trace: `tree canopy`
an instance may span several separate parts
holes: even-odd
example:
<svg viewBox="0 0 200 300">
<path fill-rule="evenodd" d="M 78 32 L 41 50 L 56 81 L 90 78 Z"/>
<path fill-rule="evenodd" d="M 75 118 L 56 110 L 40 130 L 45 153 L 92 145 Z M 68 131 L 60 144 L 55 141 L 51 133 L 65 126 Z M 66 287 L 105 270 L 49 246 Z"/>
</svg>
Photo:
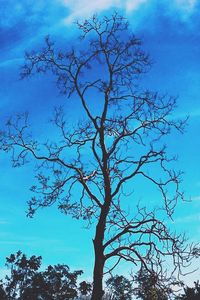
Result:
<svg viewBox="0 0 200 300">
<path fill-rule="evenodd" d="M 6 258 L 6 265 L 10 272 L 1 283 L 1 287 L 0 291 L 1 299 L 10 300 L 59 300 L 74 299 L 90 293 L 92 285 L 84 281 L 78 283 L 78 277 L 84 272 L 80 270 L 71 272 L 69 267 L 63 264 L 53 265 L 55 266 L 50 265 L 43 271 L 40 270 L 42 259 L 42 257 L 33 255 L 29 258 L 19 250 L 16 254 L 12 254 Z"/>
<path fill-rule="evenodd" d="M 173 285 L 172 284 L 172 280 L 169 282 L 165 282 L 165 278 L 161 279 L 157 273 L 153 272 L 148 272 L 143 266 L 139 271 L 134 277 L 134 282 L 136 283 L 136 287 L 134 291 L 134 292 L 137 297 L 137 299 L 150 300 L 168 300 L 169 298 L 168 296 L 172 295 L 173 291 L 172 289 Z"/>
<path fill-rule="evenodd" d="M 80 277 L 84 272 L 80 270 L 74 271 L 70 271 L 70 267 L 64 264 L 50 265 L 45 268 L 42 268 L 42 257 L 33 255 L 29 257 L 20 251 L 19 251 L 6 258 L 6 266 L 8 270 L 8 274 L 3 278 L 0 279 L 0 300 L 66 300 L 70 299 L 77 300 L 91 300 L 92 284 L 86 281 L 80 281 Z M 199 300 L 200 294 L 200 288 L 199 281 L 194 282 L 194 287 L 189 287 L 182 283 L 183 291 L 177 295 L 173 289 L 173 282 L 169 282 L 161 281 L 159 277 L 155 274 L 150 274 L 143 268 L 135 275 L 128 278 L 122 275 L 117 275 L 109 277 L 105 283 L 105 288 L 106 292 L 103 298 L 105 300 L 130 300 L 134 299 L 149 300 Z"/>
<path fill-rule="evenodd" d="M 110 295 L 111 300 L 131 300 L 133 295 L 133 287 L 131 281 L 127 279 L 127 278 L 123 276 L 116 275 L 112 277 L 111 277 L 106 281 L 106 285 Z"/>
<path fill-rule="evenodd" d="M 200 287 L 199 280 L 195 282 L 194 283 L 194 287 L 188 287 L 186 284 L 184 287 L 184 293 L 183 293 L 176 297 L 176 300 L 196 300 L 200 299 Z"/>
</svg>

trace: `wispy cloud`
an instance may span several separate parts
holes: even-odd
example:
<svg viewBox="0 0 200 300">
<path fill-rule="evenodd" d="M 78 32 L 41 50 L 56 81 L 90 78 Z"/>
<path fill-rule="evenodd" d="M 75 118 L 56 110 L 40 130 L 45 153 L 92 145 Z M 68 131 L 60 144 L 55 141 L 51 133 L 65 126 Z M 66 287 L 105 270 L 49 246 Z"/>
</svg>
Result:
<svg viewBox="0 0 200 300">
<path fill-rule="evenodd" d="M 109 9 L 120 9 L 124 11 L 128 14 L 136 11 L 146 4 L 150 10 L 155 9 L 155 11 L 158 5 L 158 2 L 153 0 L 97 0 L 92 2 L 89 0 L 76 0 L 78 1 L 70 0 L 59 0 L 63 5 L 69 9 L 69 16 L 65 20 L 65 24 L 69 24 L 76 19 L 82 18 L 86 18 L 90 16 L 94 13 L 99 13 Z M 167 12 L 173 12 L 184 18 L 187 17 L 193 13 L 197 5 L 197 0 L 165 0 L 159 5 L 165 7 Z"/>
<path fill-rule="evenodd" d="M 61 1 L 70 11 L 70 12 L 69 16 L 65 19 L 65 23 L 68 24 L 75 20 L 76 19 L 88 17 L 95 13 L 101 12 L 110 9 L 123 9 L 127 13 L 137 10 L 141 5 L 146 3 L 150 0 L 99 0 L 92 2 L 88 0 L 80 0 L 76 1 L 72 0 L 61 0 Z"/>
<path fill-rule="evenodd" d="M 195 196 L 190 199 L 193 201 L 200 201 L 200 195 L 196 196 Z"/>
<path fill-rule="evenodd" d="M 19 57 L 21 58 L 15 58 L 2 61 L 2 63 L 0 60 L 0 69 L 2 67 L 6 67 L 10 65 L 22 63 L 23 62 L 23 58 Z"/>
<path fill-rule="evenodd" d="M 0 219 L 0 225 L 6 225 L 11 223 L 7 220 L 5 219 L 4 219 Z"/>
<path fill-rule="evenodd" d="M 196 110 L 189 112 L 189 117 L 198 117 L 199 119 L 200 115 L 200 108 L 197 108 Z"/>
<path fill-rule="evenodd" d="M 195 25 L 190 22 L 191 18 L 196 11 L 197 9 L 198 4 L 198 0 L 174 0 L 172 6 L 169 5 L 169 10 L 170 8 L 172 15 L 173 13 L 175 17 L 181 19 L 182 22 L 190 24 L 190 26 L 191 26 Z"/>
<path fill-rule="evenodd" d="M 179 9 L 180 8 L 182 10 L 183 10 L 188 13 L 192 13 L 195 8 L 197 4 L 197 0 L 175 0 L 175 2 Z"/>
<path fill-rule="evenodd" d="M 200 215 L 198 212 L 197 214 L 193 214 L 182 217 L 179 217 L 175 219 L 175 223 L 182 223 L 180 224 L 184 223 L 199 222 L 200 220 Z"/>
<path fill-rule="evenodd" d="M 23 52 L 26 47 L 32 43 L 42 36 L 44 36 L 50 32 L 54 34 L 54 31 L 58 30 L 63 18 L 67 15 L 67 11 L 65 11 L 65 8 L 62 3 L 58 3 L 58 1 L 54 0 L 45 1 L 45 0 L 36 1 L 32 0 L 27 1 L 25 0 L 18 1 L 8 0 L 1 0 L 0 11 L 0 24 L 1 32 L 0 30 L 1 54 L 1 61 L 2 59 L 2 52 L 7 58 L 7 53 L 9 50 L 10 58 L 11 60 L 13 57 L 12 53 L 13 51 L 16 58 L 16 49 L 20 49 L 18 55 Z"/>
</svg>

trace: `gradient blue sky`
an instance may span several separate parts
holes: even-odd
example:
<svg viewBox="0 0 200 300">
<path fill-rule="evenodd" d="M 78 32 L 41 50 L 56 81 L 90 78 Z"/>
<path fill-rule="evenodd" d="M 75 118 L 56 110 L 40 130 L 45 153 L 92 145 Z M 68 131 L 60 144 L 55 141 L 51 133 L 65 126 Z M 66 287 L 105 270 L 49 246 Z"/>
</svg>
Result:
<svg viewBox="0 0 200 300">
<path fill-rule="evenodd" d="M 112 10 L 117 10 L 127 17 L 135 34 L 143 40 L 145 50 L 149 52 L 154 62 L 153 69 L 145 80 L 146 86 L 160 91 L 179 96 L 178 105 L 176 112 L 177 116 L 190 115 L 187 131 L 183 136 L 172 135 L 168 140 L 169 151 L 179 155 L 179 161 L 176 166 L 184 171 L 183 189 L 185 190 L 187 199 L 192 199 L 192 202 L 179 204 L 175 214 L 174 224 L 178 230 L 185 230 L 191 241 L 198 241 L 200 234 L 200 102 L 200 8 L 199 0 L 100 0 L 91 2 L 87 0 L 1 0 L 0 7 L 0 127 L 8 116 L 16 112 L 29 111 L 34 124 L 41 124 L 36 130 L 40 136 L 44 136 L 48 133 L 44 124 L 49 118 L 54 105 L 63 104 L 66 100 L 59 95 L 50 76 L 42 77 L 35 77 L 30 80 L 19 81 L 19 68 L 23 61 L 24 51 L 38 47 L 43 41 L 44 36 L 49 34 L 62 45 L 72 43 L 78 33 L 74 24 L 75 19 L 84 19 L 95 13 L 102 15 L 109 14 Z M 92 259 L 92 242 L 93 230 L 88 231 L 83 228 L 84 224 L 63 215 L 54 208 L 39 211 L 33 219 L 26 219 L 26 202 L 30 196 L 29 188 L 32 183 L 34 175 L 30 164 L 20 169 L 11 169 L 8 156 L 0 152 L 0 268 L 3 268 L 4 257 L 20 249 L 28 254 L 42 255 L 44 264 L 67 263 L 73 268 L 84 269 L 87 278 L 91 277 Z M 73 102 L 67 102 L 67 112 L 69 120 L 75 116 Z M 139 196 L 146 199 L 146 194 Z M 194 277 L 199 276 L 199 271 Z"/>
</svg>

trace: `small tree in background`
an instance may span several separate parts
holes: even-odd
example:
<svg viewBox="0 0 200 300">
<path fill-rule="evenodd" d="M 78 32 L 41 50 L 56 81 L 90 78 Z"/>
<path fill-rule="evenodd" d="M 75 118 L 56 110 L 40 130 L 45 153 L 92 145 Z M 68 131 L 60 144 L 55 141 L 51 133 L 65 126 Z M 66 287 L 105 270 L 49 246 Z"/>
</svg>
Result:
<svg viewBox="0 0 200 300">
<path fill-rule="evenodd" d="M 172 295 L 173 292 L 172 287 L 172 280 L 168 283 L 167 283 L 159 277 L 159 275 L 154 272 L 152 273 L 149 272 L 143 267 L 137 274 L 134 278 L 134 282 L 135 282 L 137 287 L 134 289 L 134 293 L 137 297 L 138 299 L 147 300 L 168 300 L 170 295 Z"/>
<path fill-rule="evenodd" d="M 200 298 L 200 286 L 199 281 L 195 281 L 197 282 L 194 282 L 194 287 L 190 287 L 186 286 L 184 288 L 184 294 L 182 294 L 176 297 L 176 300 L 199 300 Z"/>
<path fill-rule="evenodd" d="M 131 300 L 133 295 L 133 290 L 132 283 L 128 279 L 123 276 L 119 276 L 117 275 L 113 277 L 110 277 L 106 282 L 106 286 L 108 290 L 110 296 L 107 296 L 108 299 L 113 300 Z"/>
<path fill-rule="evenodd" d="M 41 257 L 32 256 L 29 258 L 19 250 L 16 254 L 12 254 L 6 258 L 6 265 L 10 271 L 10 275 L 6 276 L 4 281 L 2 281 L 0 293 L 1 297 L 0 299 L 11 300 L 58 300 L 75 299 L 79 296 L 88 295 L 91 291 L 91 285 L 85 281 L 77 283 L 78 278 L 83 272 L 79 270 L 79 271 L 70 272 L 68 265 L 61 265 L 49 266 L 43 271 L 39 271 L 41 264 Z"/>
<path fill-rule="evenodd" d="M 185 121 L 172 119 L 172 114 L 176 105 L 176 98 L 138 87 L 138 79 L 150 69 L 151 63 L 148 56 L 141 48 L 141 41 L 132 34 L 125 19 L 116 13 L 109 17 L 98 19 L 96 16 L 77 25 L 81 33 L 82 49 L 58 50 L 50 39 L 46 39 L 44 48 L 40 51 L 35 50 L 26 55 L 26 62 L 22 70 L 22 78 L 28 77 L 35 73 L 53 73 L 61 93 L 70 98 L 75 97 L 80 100 L 80 109 L 85 113 L 85 119 L 72 126 L 65 118 L 64 110 L 57 107 L 52 121 L 58 129 L 59 134 L 53 142 L 46 141 L 42 144 L 30 134 L 27 114 L 22 114 L 8 120 L 6 131 L 1 133 L 1 149 L 12 152 L 13 167 L 24 165 L 31 157 L 37 161 L 38 172 L 36 176 L 38 183 L 31 188 L 35 196 L 28 202 L 29 208 L 28 216 L 32 217 L 38 208 L 50 206 L 57 202 L 61 211 L 78 219 L 81 218 L 95 224 L 95 233 L 93 241 L 94 253 L 93 287 L 92 300 L 101 300 L 103 295 L 103 277 L 106 265 L 112 271 L 116 265 L 122 261 L 126 261 L 152 272 L 161 273 L 165 259 L 171 259 L 173 268 L 179 272 L 198 252 L 198 248 L 186 247 L 184 236 L 174 234 L 167 227 L 165 222 L 159 219 L 155 210 L 149 210 L 145 207 L 139 207 L 137 197 L 129 193 L 128 183 L 133 186 L 137 178 L 143 178 L 141 189 L 145 189 L 146 183 L 150 183 L 156 190 L 160 191 L 161 206 L 167 217 L 171 218 L 178 200 L 184 198 L 179 186 L 182 173 L 174 170 L 169 165 L 173 158 L 169 158 L 166 153 L 166 147 L 161 144 L 162 138 L 171 133 L 172 128 L 183 133 Z M 126 204 L 129 200 L 134 209 L 128 210 Z M 72 158 L 68 153 L 74 153 Z"/>
<path fill-rule="evenodd" d="M 4 288 L 3 282 L 1 280 L 0 287 L 0 299 L 3 300 L 8 300 L 8 298 Z"/>
<path fill-rule="evenodd" d="M 15 254 L 12 254 L 8 257 L 6 259 L 6 265 L 10 270 L 10 277 L 8 274 L 6 277 L 5 288 L 8 299 L 17 299 L 17 298 L 21 299 L 25 289 L 26 289 L 34 276 L 39 269 L 41 265 L 41 256 L 35 257 L 37 256 L 32 256 L 28 259 L 24 253 L 23 255 L 21 251 L 19 251 Z"/>
<path fill-rule="evenodd" d="M 49 265 L 44 271 L 40 271 L 41 264 L 42 260 L 41 256 L 36 256 L 34 255 L 29 258 L 19 250 L 16 254 L 12 254 L 6 258 L 6 265 L 10 273 L 0 280 L 0 300 L 65 300 L 69 299 L 91 300 L 92 285 L 86 281 L 78 282 L 78 277 L 84 272 L 78 271 L 71 272 L 69 266 L 58 264 L 54 266 Z M 123 276 L 116 275 L 111 277 L 105 282 L 106 292 L 103 298 L 105 300 L 129 300 L 137 298 L 143 300 L 167 300 L 171 299 L 182 300 L 200 300 L 200 288 L 199 281 L 194 282 L 195 286 L 193 288 L 184 285 L 184 293 L 177 296 L 174 295 L 172 287 L 173 282 L 160 281 L 158 274 L 149 274 L 145 269 L 141 269 L 137 274 L 137 275 L 129 279 Z"/>
</svg>

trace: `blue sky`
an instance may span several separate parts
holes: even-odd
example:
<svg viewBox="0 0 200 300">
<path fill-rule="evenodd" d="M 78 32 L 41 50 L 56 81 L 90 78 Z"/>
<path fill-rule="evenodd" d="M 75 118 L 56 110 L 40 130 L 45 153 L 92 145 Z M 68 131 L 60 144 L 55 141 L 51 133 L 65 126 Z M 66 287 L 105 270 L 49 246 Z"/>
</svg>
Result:
<svg viewBox="0 0 200 300">
<path fill-rule="evenodd" d="M 73 43 L 78 34 L 74 21 L 78 19 L 84 19 L 95 13 L 102 15 L 110 14 L 113 10 L 117 10 L 129 20 L 132 29 L 136 35 L 142 39 L 144 48 L 150 55 L 154 63 L 152 70 L 144 80 L 145 86 L 163 92 L 179 96 L 177 109 L 175 113 L 178 116 L 190 115 L 186 133 L 182 136 L 172 135 L 167 141 L 170 153 L 178 154 L 179 158 L 177 167 L 185 171 L 183 185 L 187 199 L 193 199 L 192 202 L 179 204 L 176 211 L 174 221 L 178 230 L 185 230 L 191 240 L 197 241 L 200 235 L 200 157 L 199 153 L 200 145 L 199 133 L 200 129 L 200 61 L 199 57 L 200 49 L 200 8 L 199 1 L 191 0 L 101 0 L 92 2 L 88 0 L 77 1 L 69 0 L 2 0 L 0 6 L 0 126 L 3 126 L 5 118 L 14 113 L 28 110 L 36 132 L 41 138 L 50 133 L 44 123 L 49 120 L 53 106 L 67 102 L 56 90 L 52 77 L 48 76 L 42 77 L 37 76 L 25 81 L 19 81 L 19 68 L 23 61 L 24 51 L 34 49 L 42 44 L 44 36 L 49 34 L 61 45 Z M 73 268 L 79 268 L 84 270 L 88 279 L 91 275 L 92 261 L 92 244 L 93 228 L 89 231 L 83 228 L 85 224 L 62 215 L 55 207 L 39 211 L 33 219 L 26 219 L 26 202 L 30 197 L 29 188 L 32 184 L 34 174 L 30 165 L 17 169 L 12 169 L 9 162 L 9 156 L 0 152 L 1 179 L 0 184 L 0 263 L 2 268 L 5 256 L 20 249 L 28 254 L 42 255 L 45 264 L 56 263 L 67 263 Z M 67 115 L 70 121 L 76 116 L 73 102 L 68 101 L 67 106 Z M 145 200 L 147 195 L 138 195 Z M 40 121 L 40 127 L 36 126 Z"/>
</svg>

